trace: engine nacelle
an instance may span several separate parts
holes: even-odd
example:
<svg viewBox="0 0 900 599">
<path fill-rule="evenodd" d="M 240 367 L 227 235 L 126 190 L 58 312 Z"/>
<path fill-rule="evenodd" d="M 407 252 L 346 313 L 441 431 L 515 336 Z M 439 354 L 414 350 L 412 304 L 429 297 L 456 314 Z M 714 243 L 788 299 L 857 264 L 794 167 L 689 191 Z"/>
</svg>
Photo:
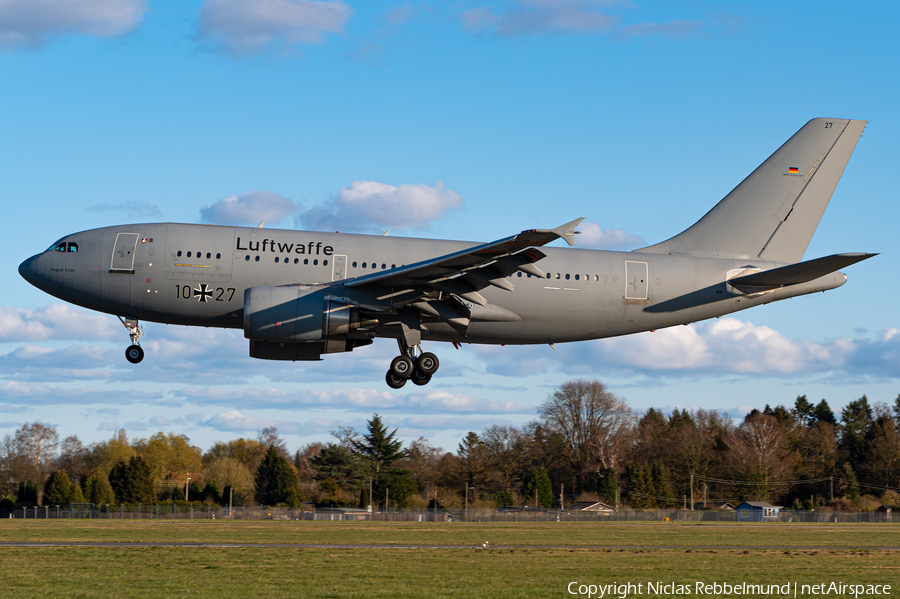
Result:
<svg viewBox="0 0 900 599">
<path fill-rule="evenodd" d="M 335 353 L 347 351 L 362 343 L 348 343 L 347 334 L 367 323 L 361 323 L 358 309 L 349 302 L 325 294 L 320 290 L 297 286 L 278 287 L 254 287 L 246 290 L 244 300 L 244 336 L 254 341 L 283 344 L 294 343 L 310 343 L 320 347 L 320 353 Z"/>
</svg>

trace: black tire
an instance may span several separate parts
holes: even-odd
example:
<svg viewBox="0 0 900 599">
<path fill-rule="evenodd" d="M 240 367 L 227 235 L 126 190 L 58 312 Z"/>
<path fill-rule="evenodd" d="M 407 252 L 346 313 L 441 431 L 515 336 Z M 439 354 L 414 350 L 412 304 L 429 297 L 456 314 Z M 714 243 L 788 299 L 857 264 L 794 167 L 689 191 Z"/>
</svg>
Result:
<svg viewBox="0 0 900 599">
<path fill-rule="evenodd" d="M 385 378 L 386 382 L 388 386 L 394 389 L 399 389 L 403 387 L 406 383 L 408 379 L 396 377 L 391 371 L 388 371 Z"/>
<path fill-rule="evenodd" d="M 432 375 L 424 373 L 417 369 L 413 373 L 413 374 L 410 380 L 417 386 L 423 386 L 428 384 L 432 378 Z"/>
<path fill-rule="evenodd" d="M 130 363 L 135 364 L 139 363 L 143 360 L 144 356 L 144 351 L 140 346 L 135 344 L 130 346 L 125 350 L 125 354 L 126 358 Z"/>
<path fill-rule="evenodd" d="M 416 369 L 424 374 L 429 375 L 429 376 L 435 374 L 439 367 L 439 361 L 436 355 L 430 352 L 426 352 L 419 356 L 416 362 Z"/>
<path fill-rule="evenodd" d="M 413 361 L 407 356 L 398 356 L 392 360 L 389 371 L 391 373 L 397 378 L 403 379 L 405 380 L 411 377 L 414 369 Z"/>
</svg>

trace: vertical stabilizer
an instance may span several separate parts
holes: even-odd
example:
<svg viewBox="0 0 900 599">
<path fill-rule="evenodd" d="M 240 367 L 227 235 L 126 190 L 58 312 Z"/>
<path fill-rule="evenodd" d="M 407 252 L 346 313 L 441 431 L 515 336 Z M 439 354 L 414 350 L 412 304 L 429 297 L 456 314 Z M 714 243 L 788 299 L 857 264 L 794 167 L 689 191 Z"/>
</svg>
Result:
<svg viewBox="0 0 900 599">
<path fill-rule="evenodd" d="M 694 225 L 678 235 L 658 244 L 636 250 L 643 253 L 682 254 L 763 259 L 767 261 L 793 263 L 801 260 L 861 134 L 867 121 L 840 119 L 818 118 L 810 121 L 794 135 Z"/>
</svg>

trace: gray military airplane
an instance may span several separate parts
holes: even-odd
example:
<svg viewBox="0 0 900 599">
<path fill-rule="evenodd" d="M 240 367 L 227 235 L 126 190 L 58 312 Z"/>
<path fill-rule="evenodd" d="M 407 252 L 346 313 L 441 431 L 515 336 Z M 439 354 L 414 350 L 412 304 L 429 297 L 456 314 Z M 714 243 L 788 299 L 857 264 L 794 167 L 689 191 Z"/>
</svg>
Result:
<svg viewBox="0 0 900 599">
<path fill-rule="evenodd" d="M 243 328 L 252 358 L 275 360 L 320 360 L 323 354 L 349 352 L 380 337 L 397 339 L 400 351 L 387 372 L 386 383 L 397 390 L 409 380 L 418 385 L 427 384 L 439 367 L 438 357 L 421 349 L 422 340 L 486 344 L 551 344 L 618 336 L 696 322 L 779 300 L 837 288 L 847 280 L 838 270 L 875 255 L 863 253 L 837 254 L 806 261 L 801 260 L 867 121 L 819 118 L 811 120 L 694 225 L 666 241 L 629 252 L 540 247 L 560 238 L 572 246 L 579 218 L 554 229 L 532 229 L 488 243 L 190 224 L 135 224 L 94 229 L 68 235 L 21 264 L 18 271 L 29 283 L 67 302 L 119 317 L 132 339 L 125 356 L 132 364 L 143 360 L 140 320 L 192 326 Z"/>
</svg>

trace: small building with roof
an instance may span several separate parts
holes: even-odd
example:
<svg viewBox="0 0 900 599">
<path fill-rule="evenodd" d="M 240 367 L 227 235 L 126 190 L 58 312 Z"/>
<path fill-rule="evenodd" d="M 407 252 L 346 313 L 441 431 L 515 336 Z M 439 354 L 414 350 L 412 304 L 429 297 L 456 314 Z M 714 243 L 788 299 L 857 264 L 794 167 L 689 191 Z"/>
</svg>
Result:
<svg viewBox="0 0 900 599">
<path fill-rule="evenodd" d="M 746 501 L 736 506 L 737 517 L 737 521 L 744 522 L 777 521 L 779 512 L 782 506 L 775 506 L 767 502 L 755 501 Z"/>
<path fill-rule="evenodd" d="M 565 511 L 583 511 L 607 513 L 611 513 L 615 512 L 615 509 L 607 504 L 597 501 L 575 501 L 565 506 Z"/>
</svg>

